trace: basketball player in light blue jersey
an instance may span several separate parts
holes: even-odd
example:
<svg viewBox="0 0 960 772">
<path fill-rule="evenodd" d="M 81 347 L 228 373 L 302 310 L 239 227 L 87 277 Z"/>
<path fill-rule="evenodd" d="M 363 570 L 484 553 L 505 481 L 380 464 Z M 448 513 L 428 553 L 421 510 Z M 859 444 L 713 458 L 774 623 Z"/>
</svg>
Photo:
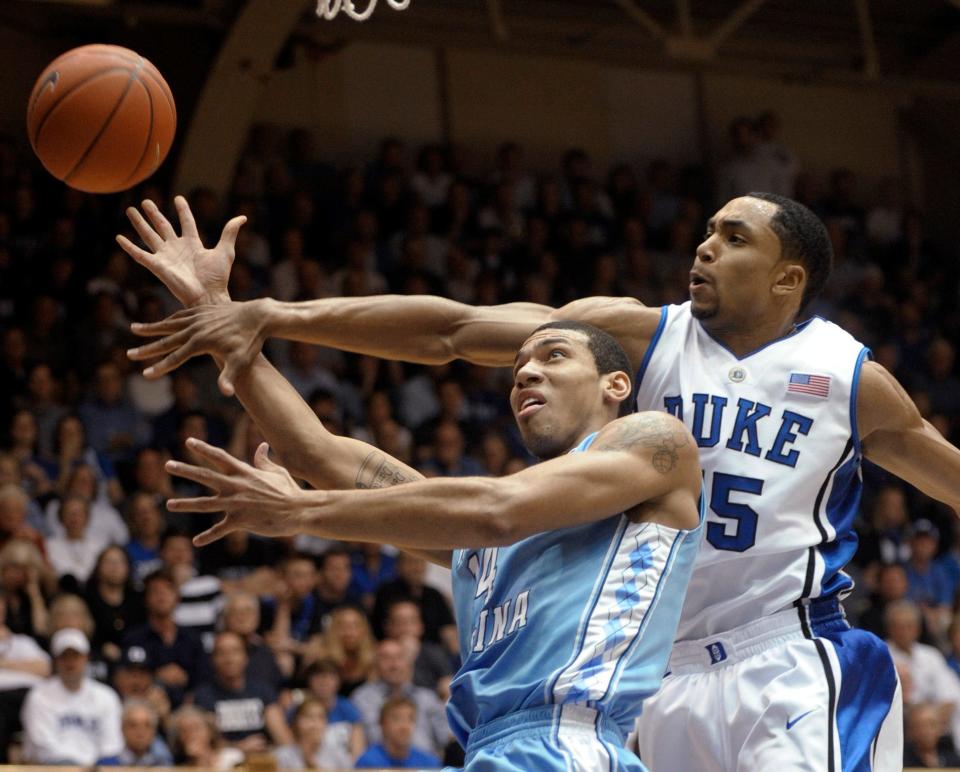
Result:
<svg viewBox="0 0 960 772">
<path fill-rule="evenodd" d="M 234 375 L 256 358 L 265 337 L 279 336 L 390 358 L 437 364 L 458 357 L 490 366 L 510 363 L 515 347 L 537 326 L 553 318 L 580 319 L 607 330 L 622 343 L 637 372 L 637 409 L 670 411 L 689 426 L 699 446 L 709 508 L 706 534 L 686 600 L 668 675 L 659 694 L 647 701 L 639 725 L 640 754 L 653 770 L 679 771 L 787 769 L 810 770 L 898 770 L 902 767 L 901 694 L 892 661 L 882 641 L 845 623 L 840 601 L 853 585 L 842 569 L 857 549 L 853 521 L 861 493 L 860 460 L 869 459 L 938 500 L 960 511 L 960 453 L 927 422 L 896 380 L 842 329 L 819 318 L 799 323 L 801 313 L 827 282 L 833 255 L 823 224 L 808 209 L 786 198 L 760 193 L 733 199 L 712 217 L 692 265 L 689 303 L 652 309 L 631 298 L 587 298 L 558 309 L 524 303 L 477 308 L 434 297 L 332 298 L 290 305 L 269 300 L 227 304 L 194 296 L 198 306 L 140 332 L 167 337 L 141 349 L 137 357 L 167 355 L 150 373 L 158 376 L 203 351 L 231 350 L 221 374 L 221 389 L 230 394 Z M 188 256 L 172 278 L 191 273 L 191 261 L 230 270 L 222 246 L 208 253 L 194 240 L 181 251 Z M 123 240 L 126 251 L 156 272 L 152 255 Z M 134 209 L 130 214 L 141 233 L 150 229 Z"/>
<path fill-rule="evenodd" d="M 618 417 L 632 392 L 628 355 L 610 334 L 581 322 L 553 322 L 534 330 L 515 356 L 510 404 L 527 447 L 544 462 L 505 478 L 425 479 L 416 471 L 359 440 L 331 435 L 291 385 L 261 356 L 237 377 L 237 396 L 270 443 L 300 478 L 321 490 L 302 491 L 285 468 L 268 461 L 266 442 L 257 449 L 254 468 L 194 438 L 187 443 L 206 468 L 170 462 L 167 470 L 215 489 L 217 496 L 169 501 L 169 508 L 180 511 L 225 511 L 224 519 L 196 539 L 202 546 L 238 528 L 272 536 L 312 533 L 325 538 L 393 543 L 452 569 L 462 664 L 452 683 L 448 711 L 451 727 L 466 751 L 467 770 L 644 770 L 642 763 L 623 744 L 647 697 L 658 690 L 703 532 L 703 503 L 696 445 L 680 421 L 657 411 Z M 157 230 L 134 218 L 155 253 L 140 256 L 186 306 L 198 298 L 224 300 L 232 243 L 230 231 L 215 251 L 187 249 L 197 236 L 192 216 L 182 198 L 177 201 L 185 236 L 179 238 L 152 207 L 147 208 Z M 222 363 L 231 352 L 222 349 L 214 355 Z"/>
</svg>

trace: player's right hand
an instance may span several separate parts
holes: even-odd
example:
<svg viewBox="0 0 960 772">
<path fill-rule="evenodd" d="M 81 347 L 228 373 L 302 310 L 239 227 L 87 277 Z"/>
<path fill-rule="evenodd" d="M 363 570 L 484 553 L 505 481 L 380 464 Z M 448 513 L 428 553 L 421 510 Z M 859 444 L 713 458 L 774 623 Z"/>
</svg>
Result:
<svg viewBox="0 0 960 772">
<path fill-rule="evenodd" d="M 221 392 L 228 396 L 233 396 L 235 375 L 251 364 L 260 352 L 265 337 L 264 326 L 265 315 L 261 309 L 264 299 L 251 301 L 201 305 L 182 310 L 159 322 L 134 324 L 130 327 L 135 334 L 146 337 L 164 336 L 156 341 L 126 352 L 132 360 L 139 361 L 160 356 L 164 358 L 144 370 L 144 375 L 149 379 L 158 378 L 175 369 L 192 357 L 207 353 L 218 357 L 224 362 L 218 382 Z"/>
<path fill-rule="evenodd" d="M 125 211 L 134 228 L 148 249 L 140 248 L 123 235 L 117 235 L 117 242 L 133 259 L 153 273 L 186 308 L 202 303 L 221 302 L 229 300 L 227 288 L 231 267 L 234 260 L 236 237 L 247 218 L 241 216 L 232 218 L 224 228 L 219 242 L 212 249 L 204 248 L 195 221 L 186 199 L 178 195 L 174 201 L 181 228 L 181 235 L 177 234 L 173 227 L 153 201 L 145 200 L 141 205 L 146 218 L 133 206 Z"/>
</svg>

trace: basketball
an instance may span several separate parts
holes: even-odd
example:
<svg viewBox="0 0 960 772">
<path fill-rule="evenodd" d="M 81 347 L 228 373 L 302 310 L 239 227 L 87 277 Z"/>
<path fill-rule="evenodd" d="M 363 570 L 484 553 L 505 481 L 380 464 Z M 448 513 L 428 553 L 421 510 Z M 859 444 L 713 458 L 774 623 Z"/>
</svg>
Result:
<svg viewBox="0 0 960 772">
<path fill-rule="evenodd" d="M 176 110 L 172 94 L 166 82 L 154 65 L 133 51 L 119 46 L 96 44 L 75 48 L 56 58 L 39 77 L 28 100 L 27 129 L 30 143 L 43 165 L 54 177 L 79 190 L 92 193 L 110 193 L 130 188 L 153 174 L 168 154 L 176 129 Z"/>
</svg>

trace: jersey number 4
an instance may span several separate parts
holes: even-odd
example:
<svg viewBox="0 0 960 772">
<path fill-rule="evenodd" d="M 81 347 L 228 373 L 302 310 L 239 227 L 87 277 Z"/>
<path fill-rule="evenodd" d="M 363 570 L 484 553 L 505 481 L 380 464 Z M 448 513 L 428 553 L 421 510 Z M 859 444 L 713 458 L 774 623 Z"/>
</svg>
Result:
<svg viewBox="0 0 960 772">
<path fill-rule="evenodd" d="M 468 568 L 477 581 L 475 599 L 482 595 L 487 594 L 488 598 L 484 600 L 484 604 L 488 600 L 496 574 L 496 568 L 498 548 L 485 548 L 480 551 L 479 556 L 477 552 L 470 556 L 467 564 Z"/>
<path fill-rule="evenodd" d="M 710 508 L 718 517 L 734 521 L 733 533 L 727 532 L 731 524 L 711 522 L 707 524 L 706 540 L 718 550 L 743 552 L 755 545 L 758 515 L 752 507 L 742 503 L 731 501 L 731 494 L 740 493 L 758 495 L 762 492 L 764 480 L 753 478 L 716 472 L 713 475 L 712 489 L 710 497 Z"/>
</svg>

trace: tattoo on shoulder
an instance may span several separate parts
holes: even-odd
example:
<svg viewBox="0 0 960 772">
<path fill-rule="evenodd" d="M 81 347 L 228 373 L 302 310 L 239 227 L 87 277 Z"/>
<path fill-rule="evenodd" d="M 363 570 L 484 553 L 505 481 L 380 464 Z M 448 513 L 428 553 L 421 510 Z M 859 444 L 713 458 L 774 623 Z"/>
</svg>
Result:
<svg viewBox="0 0 960 772">
<path fill-rule="evenodd" d="M 372 451 L 364 459 L 358 471 L 354 486 L 359 489 L 375 489 L 389 487 L 407 482 L 414 479 L 402 471 L 398 465 L 391 462 L 384 454 L 377 451 Z"/>
<path fill-rule="evenodd" d="M 619 451 L 631 449 L 635 447 L 648 448 L 653 451 L 652 462 L 654 468 L 663 475 L 673 471 L 679 460 L 678 452 L 687 442 L 684 432 L 672 422 L 664 421 L 660 416 L 636 415 L 629 420 L 620 422 L 612 436 L 603 439 L 603 444 L 597 446 L 598 451 Z"/>
</svg>

